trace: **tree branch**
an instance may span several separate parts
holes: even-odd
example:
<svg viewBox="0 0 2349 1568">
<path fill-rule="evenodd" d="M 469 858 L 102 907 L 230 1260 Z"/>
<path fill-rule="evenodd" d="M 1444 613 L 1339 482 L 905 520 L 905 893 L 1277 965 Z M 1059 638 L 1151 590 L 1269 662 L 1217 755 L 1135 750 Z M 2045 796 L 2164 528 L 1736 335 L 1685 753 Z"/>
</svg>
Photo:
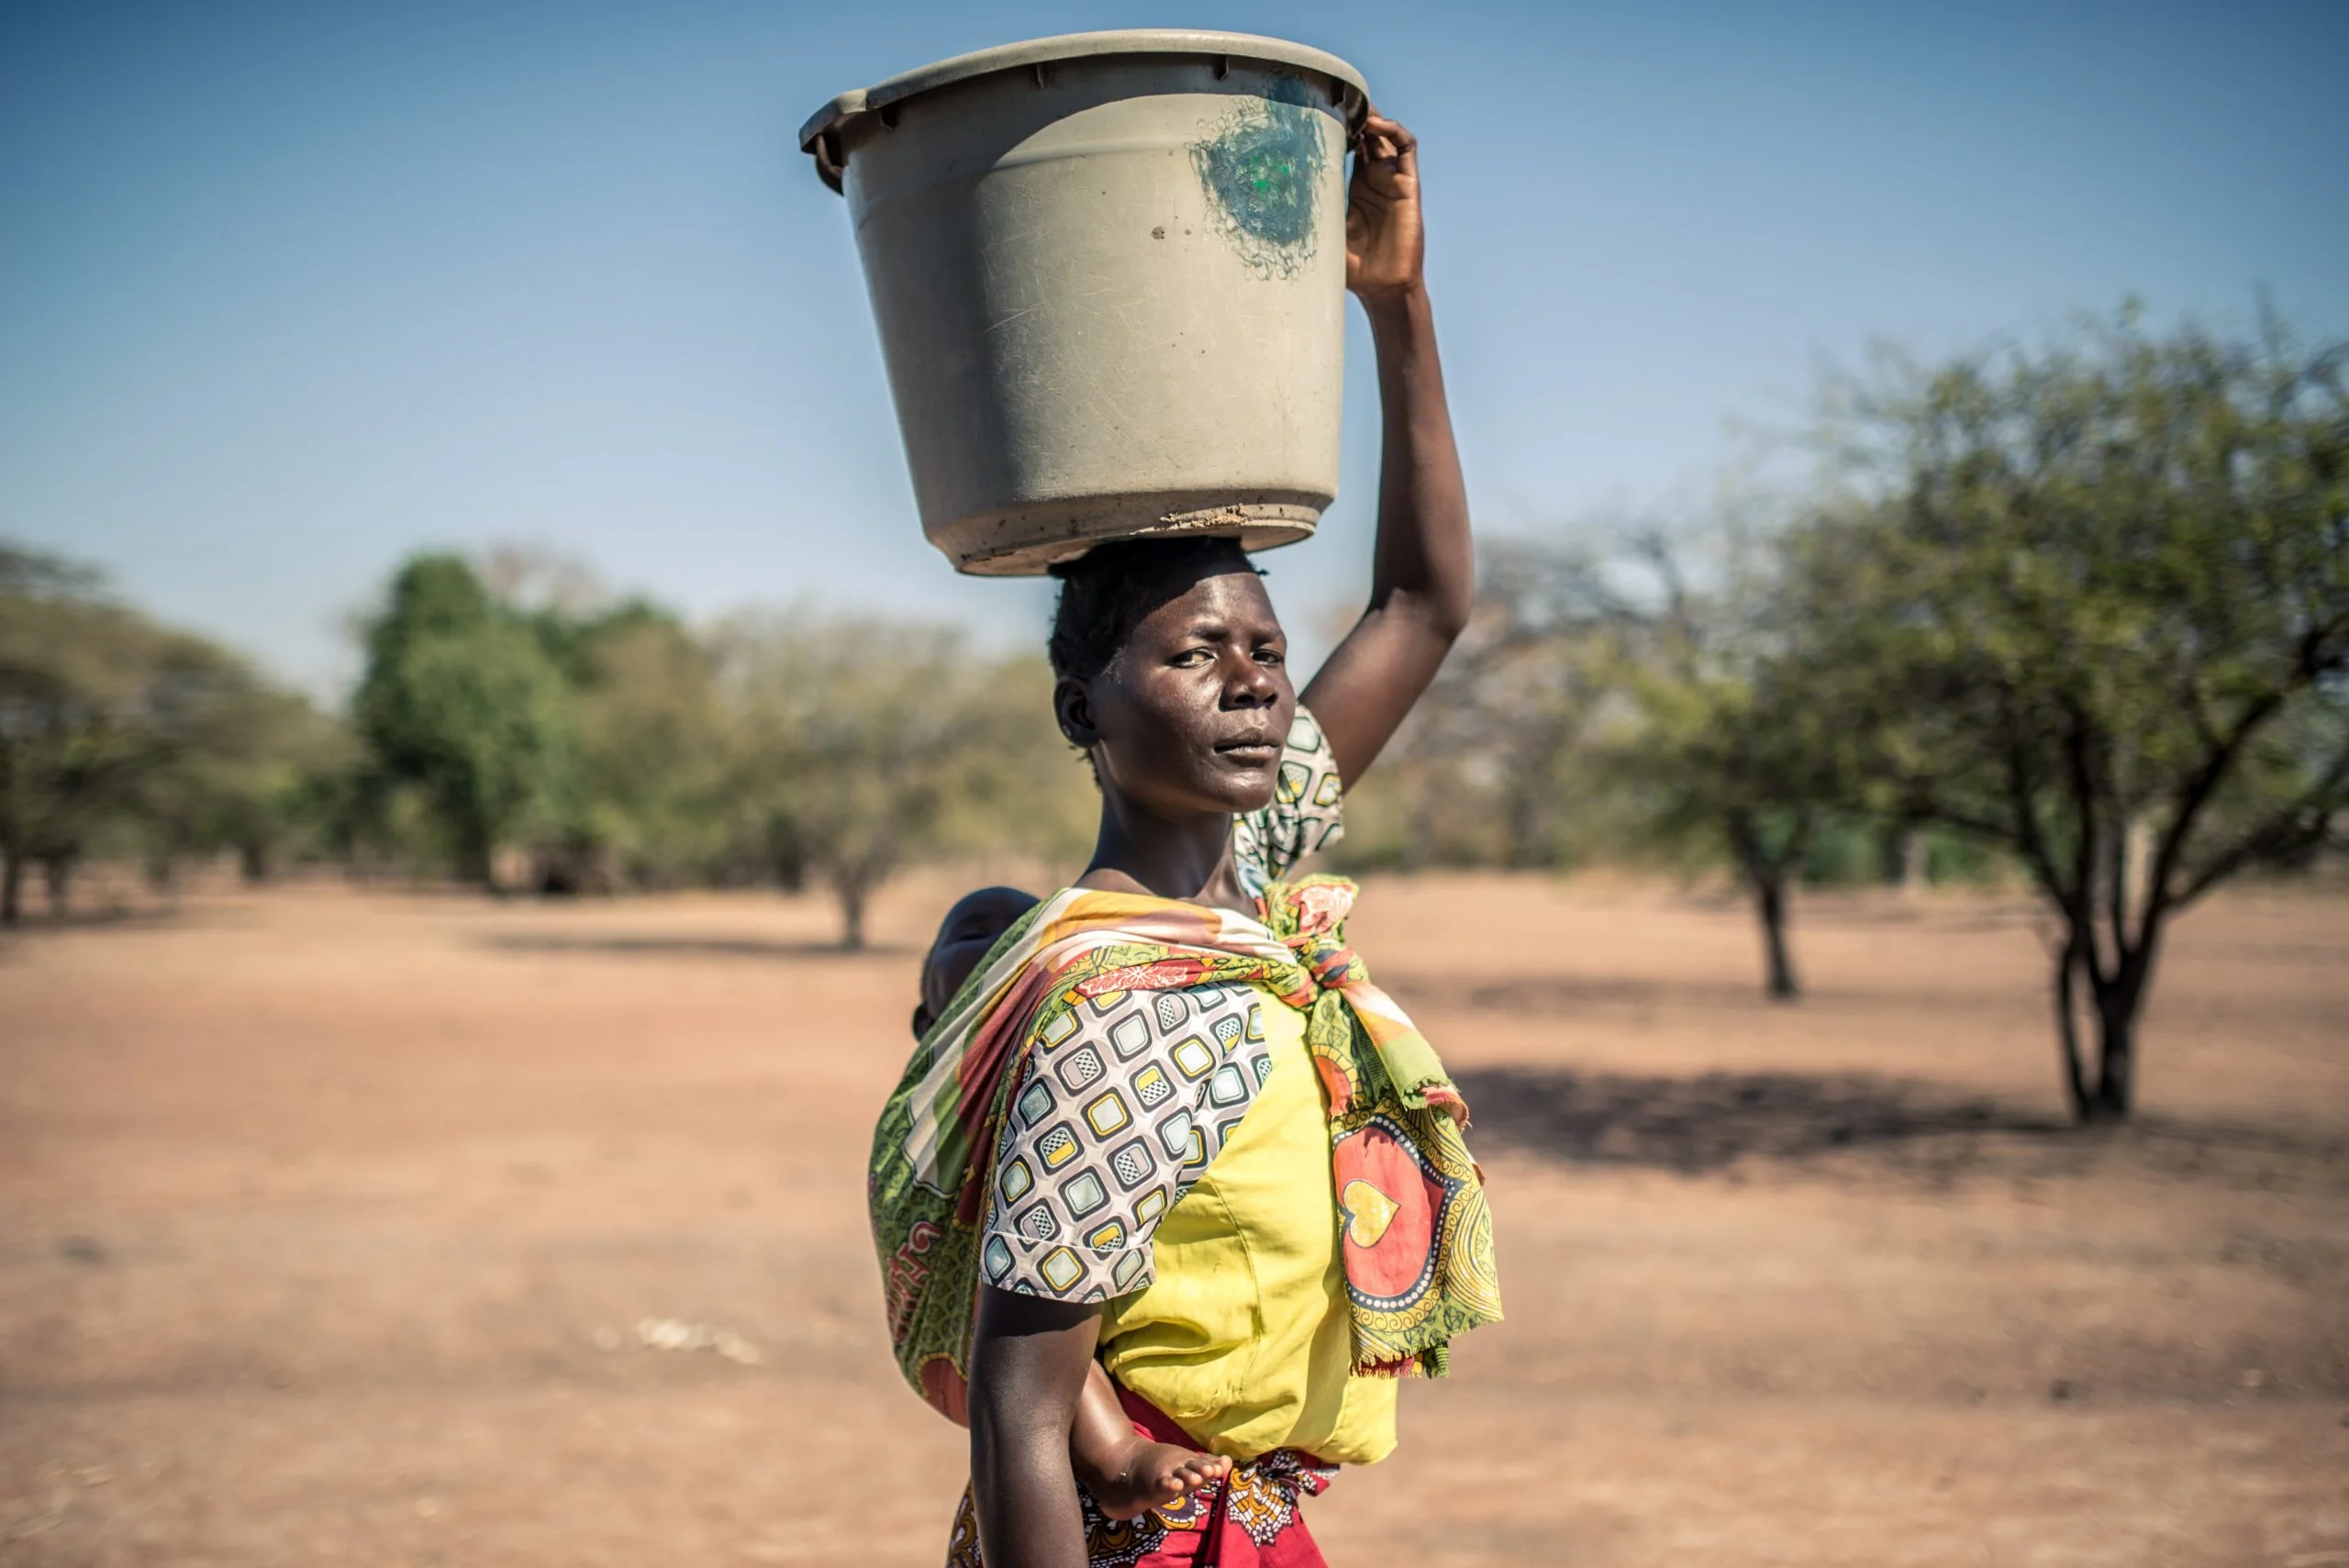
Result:
<svg viewBox="0 0 2349 1568">
<path fill-rule="evenodd" d="M 2006 734 L 2005 761 L 2012 826 L 1999 835 L 2019 847 L 2049 897 L 2065 911 L 2067 918 L 2076 919 L 2074 896 L 2063 884 L 2038 820 L 2027 756 L 2010 693 L 1999 693 L 2000 719 Z"/>
<path fill-rule="evenodd" d="M 2264 860 L 2278 859 L 2321 843 L 2330 833 L 2332 817 L 2343 809 L 2343 794 L 2349 786 L 2349 747 L 2336 756 L 2321 779 L 2294 801 L 2275 812 L 2206 865 L 2173 901 L 2173 907 L 2183 908 L 2246 865 Z"/>
<path fill-rule="evenodd" d="M 2169 906 L 2188 903 L 2204 889 L 2199 886 L 2173 895 L 2171 883 L 2197 820 L 2254 733 L 2279 711 L 2292 687 L 2278 685 L 2251 704 L 2224 739 L 2176 793 L 2170 823 L 2161 840 L 2150 873 L 2144 925 L 2149 928 Z"/>
</svg>

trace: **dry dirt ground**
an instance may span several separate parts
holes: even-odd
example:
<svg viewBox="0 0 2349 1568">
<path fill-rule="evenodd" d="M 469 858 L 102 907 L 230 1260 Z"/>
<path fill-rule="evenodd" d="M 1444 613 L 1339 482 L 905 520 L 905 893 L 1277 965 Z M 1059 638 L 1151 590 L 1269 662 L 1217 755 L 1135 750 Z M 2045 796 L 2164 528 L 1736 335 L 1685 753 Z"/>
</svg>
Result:
<svg viewBox="0 0 2349 1568">
<path fill-rule="evenodd" d="M 960 1437 L 897 1385 L 885 1349 L 860 1191 L 871 1114 L 904 1059 L 914 950 L 951 889 L 904 886 L 878 912 L 879 952 L 835 954 L 823 906 L 751 895 L 545 906 L 317 888 L 192 901 L 172 917 L 26 935 L 0 947 L 0 1562 L 32 1564 L 935 1564 L 960 1481 Z M 2198 912 L 2177 931 L 2148 1028 L 2141 1124 L 2093 1137 L 2060 1126 L 2037 940 L 2025 908 L 1976 899 L 1808 905 L 1798 937 L 1814 995 L 1793 1009 L 1757 998 L 1753 936 L 1741 911 L 1641 889 L 1424 878 L 1373 882 L 1354 934 L 1375 970 L 1450 1057 L 1475 1106 L 1497 1217 L 1510 1320 L 1464 1343 L 1453 1380 L 1408 1389 L 1402 1453 L 1342 1479 L 1312 1514 L 1333 1563 L 1367 1564 L 2349 1564 L 2349 903 L 2246 895 Z"/>
</svg>

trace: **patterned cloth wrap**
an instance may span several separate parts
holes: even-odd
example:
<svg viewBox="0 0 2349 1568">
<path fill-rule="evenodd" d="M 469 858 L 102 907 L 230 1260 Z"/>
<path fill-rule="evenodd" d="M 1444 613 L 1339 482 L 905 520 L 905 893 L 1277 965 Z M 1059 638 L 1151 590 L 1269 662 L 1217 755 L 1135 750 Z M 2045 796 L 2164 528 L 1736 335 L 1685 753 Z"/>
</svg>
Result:
<svg viewBox="0 0 2349 1568">
<path fill-rule="evenodd" d="M 1110 1520 L 1081 1488 L 1079 1493 L 1089 1568 L 1328 1568 L 1301 1514 L 1301 1499 L 1320 1495 L 1335 1480 L 1336 1469 L 1294 1449 L 1279 1449 L 1236 1466 L 1226 1479 L 1129 1520 Z M 945 1568 L 983 1568 L 974 1496 L 967 1486 L 952 1523 Z M 1136 1430 L 1155 1440 L 1195 1450 L 1198 1447 L 1174 1422 L 1130 1391 L 1120 1389 L 1120 1398 Z"/>
<path fill-rule="evenodd" d="M 1501 1317 L 1489 1217 L 1480 1177 L 1462 1137 L 1467 1108 L 1430 1045 L 1344 944 L 1343 925 L 1357 891 L 1347 879 L 1315 875 L 1264 887 L 1262 923 L 1230 912 L 1165 899 L 1068 888 L 1032 910 L 999 940 L 918 1049 L 877 1126 L 868 1178 L 871 1218 L 883 1270 L 891 1340 L 903 1373 L 929 1403 L 959 1424 L 967 1422 L 967 1366 L 996 1151 L 1023 1067 L 1037 1040 L 1066 1034 L 1066 1019 L 1112 1009 L 1139 994 L 1260 985 L 1308 1015 L 1305 1043 L 1320 1078 L 1328 1116 L 1356 1373 L 1442 1376 L 1453 1336 Z M 1156 1009 L 1139 1006 L 1127 1014 L 1156 1029 Z"/>
</svg>

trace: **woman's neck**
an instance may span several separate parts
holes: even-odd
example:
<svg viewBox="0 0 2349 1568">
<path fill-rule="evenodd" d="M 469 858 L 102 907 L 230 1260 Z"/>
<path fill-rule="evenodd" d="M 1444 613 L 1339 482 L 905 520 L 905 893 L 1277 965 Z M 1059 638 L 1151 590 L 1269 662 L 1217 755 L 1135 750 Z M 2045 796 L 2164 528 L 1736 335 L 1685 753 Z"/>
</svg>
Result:
<svg viewBox="0 0 2349 1568">
<path fill-rule="evenodd" d="M 1254 903 L 1239 883 L 1231 854 L 1231 817 L 1223 813 L 1165 817 L 1105 791 L 1095 852 L 1077 885 L 1098 891 L 1130 892 L 1253 914 Z"/>
</svg>

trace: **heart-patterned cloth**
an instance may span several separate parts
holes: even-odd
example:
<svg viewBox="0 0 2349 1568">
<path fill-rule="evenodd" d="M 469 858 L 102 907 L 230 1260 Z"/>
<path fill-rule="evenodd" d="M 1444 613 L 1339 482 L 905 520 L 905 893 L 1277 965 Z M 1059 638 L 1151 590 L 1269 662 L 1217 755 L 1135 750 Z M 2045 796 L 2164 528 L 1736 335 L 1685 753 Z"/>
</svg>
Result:
<svg viewBox="0 0 2349 1568">
<path fill-rule="evenodd" d="M 1307 1015 L 1306 1043 L 1324 1089 L 1357 1373 L 1441 1376 L 1453 1336 L 1501 1317 L 1488 1206 L 1463 1135 L 1468 1110 L 1430 1045 L 1345 944 L 1343 928 L 1357 890 L 1344 878 L 1316 876 L 1265 886 L 1261 921 L 1186 902 L 1070 889 L 1045 902 L 1004 935 L 924 1040 L 877 1126 L 868 1184 L 872 1218 L 886 1285 L 893 1345 L 907 1378 L 933 1406 L 958 1421 L 965 1419 L 969 1345 L 995 1148 L 1029 1051 L 1074 1009 L 1110 994 L 1259 985 Z"/>
</svg>

